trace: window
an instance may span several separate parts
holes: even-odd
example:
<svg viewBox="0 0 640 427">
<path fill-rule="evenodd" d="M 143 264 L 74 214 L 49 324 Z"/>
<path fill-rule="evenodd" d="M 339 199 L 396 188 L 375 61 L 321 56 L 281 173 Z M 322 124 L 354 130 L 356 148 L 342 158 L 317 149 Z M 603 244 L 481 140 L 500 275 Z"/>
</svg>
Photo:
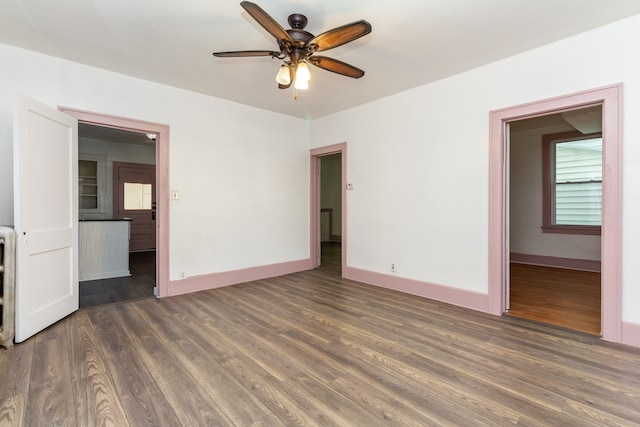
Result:
<svg viewBox="0 0 640 427">
<path fill-rule="evenodd" d="M 124 210 L 150 210 L 152 207 L 152 184 L 133 183 L 125 182 L 124 185 Z"/>
<path fill-rule="evenodd" d="M 544 163 L 543 174 L 543 232 L 573 234 L 590 234 L 599 235 L 601 230 L 602 208 L 602 138 L 601 133 L 586 135 L 575 132 L 543 136 L 543 159 Z"/>
</svg>

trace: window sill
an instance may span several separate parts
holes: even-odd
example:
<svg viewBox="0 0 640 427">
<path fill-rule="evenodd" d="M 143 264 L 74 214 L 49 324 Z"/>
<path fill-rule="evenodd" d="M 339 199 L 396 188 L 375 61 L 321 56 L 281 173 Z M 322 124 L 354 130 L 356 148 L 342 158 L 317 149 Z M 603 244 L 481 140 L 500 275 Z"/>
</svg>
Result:
<svg viewBox="0 0 640 427">
<path fill-rule="evenodd" d="M 541 227 L 543 233 L 567 234 L 582 235 L 601 235 L 601 226 L 591 226 L 569 225 L 546 225 Z"/>
</svg>

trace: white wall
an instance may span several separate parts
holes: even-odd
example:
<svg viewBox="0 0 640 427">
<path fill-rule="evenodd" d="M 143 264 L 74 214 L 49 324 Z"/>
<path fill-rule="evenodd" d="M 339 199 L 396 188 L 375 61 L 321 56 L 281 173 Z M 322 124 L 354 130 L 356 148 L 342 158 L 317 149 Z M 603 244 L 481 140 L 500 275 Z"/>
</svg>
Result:
<svg viewBox="0 0 640 427">
<path fill-rule="evenodd" d="M 308 122 L 301 120 L 158 84 L 137 79 L 0 44 L 0 224 L 13 224 L 12 159 L 12 124 L 17 94 L 24 94 L 52 107 L 62 106 L 170 125 L 169 180 L 171 189 L 180 190 L 181 200 L 170 204 L 170 278 L 176 280 L 183 271 L 186 277 L 309 258 L 309 161 Z M 285 135 L 273 129 L 290 129 Z"/>
<path fill-rule="evenodd" d="M 100 195 L 104 204 L 104 212 L 100 214 L 86 213 L 80 212 L 80 219 L 101 219 L 113 217 L 113 162 L 126 162 L 152 165 L 156 163 L 155 154 L 155 144 L 151 143 L 147 145 L 122 143 L 114 141 L 107 141 L 84 137 L 80 133 L 78 142 L 79 158 L 84 159 L 97 160 L 103 164 L 104 170 L 103 176 L 97 179 L 104 179 L 104 186 L 100 186 L 104 193 Z"/>
<path fill-rule="evenodd" d="M 540 129 L 518 133 L 512 132 L 510 139 L 510 219 L 510 252 L 520 254 L 600 261 L 601 257 L 601 236 L 571 234 L 543 233 L 541 228 L 542 222 L 542 171 L 543 167 L 542 148 L 542 135 L 573 130 L 570 126 L 561 130 L 557 129 Z"/>
<path fill-rule="evenodd" d="M 623 321 L 640 323 L 640 229 L 640 167 L 640 100 L 640 56 L 634 55 L 640 35 L 640 15 L 483 67 L 375 102 L 314 121 L 312 125 L 311 144 L 314 148 L 346 141 L 348 145 L 347 180 L 354 183 L 355 190 L 347 192 L 348 237 L 347 257 L 349 266 L 388 274 L 390 261 L 397 261 L 399 276 L 482 293 L 488 293 L 488 179 L 489 111 L 622 82 L 624 86 L 623 174 L 624 188 L 623 225 Z"/>
</svg>

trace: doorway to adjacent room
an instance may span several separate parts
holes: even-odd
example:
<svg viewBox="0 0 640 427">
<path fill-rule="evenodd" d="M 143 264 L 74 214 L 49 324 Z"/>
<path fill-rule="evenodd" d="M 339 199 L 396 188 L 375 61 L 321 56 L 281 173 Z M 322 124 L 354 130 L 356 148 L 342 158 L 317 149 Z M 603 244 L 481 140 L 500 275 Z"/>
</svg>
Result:
<svg viewBox="0 0 640 427">
<path fill-rule="evenodd" d="M 346 265 L 346 244 L 347 240 L 346 231 L 346 143 L 311 150 L 311 246 L 310 251 L 314 266 L 326 268 L 342 276 Z"/>
</svg>

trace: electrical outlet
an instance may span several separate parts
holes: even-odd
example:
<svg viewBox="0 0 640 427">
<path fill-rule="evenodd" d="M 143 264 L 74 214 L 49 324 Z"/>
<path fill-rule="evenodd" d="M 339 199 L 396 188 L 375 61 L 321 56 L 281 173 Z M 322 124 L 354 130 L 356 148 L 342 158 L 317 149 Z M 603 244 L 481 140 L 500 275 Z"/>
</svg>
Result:
<svg viewBox="0 0 640 427">
<path fill-rule="evenodd" d="M 187 274 L 183 271 L 184 272 L 180 272 L 179 275 L 180 279 L 184 279 L 186 275 Z"/>
<path fill-rule="evenodd" d="M 390 271 L 395 273 L 397 270 L 397 266 L 395 262 L 392 262 L 391 264 Z"/>
</svg>

